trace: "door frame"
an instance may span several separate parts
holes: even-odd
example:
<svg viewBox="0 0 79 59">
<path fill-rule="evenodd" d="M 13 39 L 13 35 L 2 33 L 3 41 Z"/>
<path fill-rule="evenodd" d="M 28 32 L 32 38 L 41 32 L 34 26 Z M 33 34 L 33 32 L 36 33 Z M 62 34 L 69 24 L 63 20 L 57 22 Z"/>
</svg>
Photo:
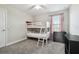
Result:
<svg viewBox="0 0 79 59">
<path fill-rule="evenodd" d="M 1 22 L 5 24 L 2 24 L 2 28 L 3 27 L 1 31 L 3 31 L 3 35 L 4 39 L 3 37 L 4 43 L 1 47 L 0 45 L 0 49 L 1 48 L 6 46 L 7 40 L 7 9 L 5 8 L 0 7 L 2 14 L 2 19 L 3 21 Z"/>
</svg>

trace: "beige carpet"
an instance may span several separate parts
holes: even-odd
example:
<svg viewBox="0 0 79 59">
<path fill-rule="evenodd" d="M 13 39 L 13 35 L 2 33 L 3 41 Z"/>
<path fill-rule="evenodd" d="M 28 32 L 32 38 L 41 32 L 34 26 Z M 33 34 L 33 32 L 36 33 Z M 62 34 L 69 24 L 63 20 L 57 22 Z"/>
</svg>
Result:
<svg viewBox="0 0 79 59">
<path fill-rule="evenodd" d="M 42 48 L 37 50 L 38 51 L 34 51 L 34 54 L 65 54 L 65 47 L 63 43 L 51 42 L 49 42 L 51 43 Z"/>
<path fill-rule="evenodd" d="M 41 54 L 45 53 L 46 54 L 51 54 L 49 53 L 54 54 L 64 54 L 64 44 L 60 43 L 57 43 L 51 42 L 47 45 L 44 47 L 43 48 L 39 46 L 40 47 L 37 47 L 36 43 L 37 45 L 37 40 L 32 39 L 28 39 L 23 41 L 22 41 L 12 45 L 6 47 L 0 48 L 0 54 L 36 54 L 40 53 Z M 48 48 L 46 47 L 49 46 Z M 49 47 L 50 47 L 50 48 L 49 49 Z"/>
</svg>

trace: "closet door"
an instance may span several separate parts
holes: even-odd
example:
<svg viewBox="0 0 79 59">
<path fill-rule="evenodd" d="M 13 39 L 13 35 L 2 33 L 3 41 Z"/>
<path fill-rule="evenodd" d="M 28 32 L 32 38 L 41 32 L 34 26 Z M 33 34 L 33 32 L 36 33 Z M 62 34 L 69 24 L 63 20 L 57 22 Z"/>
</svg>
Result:
<svg viewBox="0 0 79 59">
<path fill-rule="evenodd" d="M 4 8 L 0 8 L 0 48 L 5 46 L 6 42 L 6 12 Z"/>
</svg>

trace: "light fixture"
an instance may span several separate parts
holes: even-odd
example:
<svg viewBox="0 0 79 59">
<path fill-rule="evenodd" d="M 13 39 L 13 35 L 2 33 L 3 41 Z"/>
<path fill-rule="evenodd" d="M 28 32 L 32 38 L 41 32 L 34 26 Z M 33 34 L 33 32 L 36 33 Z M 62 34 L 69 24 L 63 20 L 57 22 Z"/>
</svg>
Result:
<svg viewBox="0 0 79 59">
<path fill-rule="evenodd" d="M 40 5 L 36 5 L 35 8 L 36 9 L 38 10 L 42 7 Z"/>
</svg>

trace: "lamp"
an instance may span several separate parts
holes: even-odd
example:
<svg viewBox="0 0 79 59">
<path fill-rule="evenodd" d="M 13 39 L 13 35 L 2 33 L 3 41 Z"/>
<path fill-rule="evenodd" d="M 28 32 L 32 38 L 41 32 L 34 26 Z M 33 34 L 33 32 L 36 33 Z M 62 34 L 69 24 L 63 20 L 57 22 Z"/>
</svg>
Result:
<svg viewBox="0 0 79 59">
<path fill-rule="evenodd" d="M 40 5 L 36 5 L 35 8 L 36 10 L 37 8 L 37 10 L 41 8 L 41 6 Z"/>
</svg>

